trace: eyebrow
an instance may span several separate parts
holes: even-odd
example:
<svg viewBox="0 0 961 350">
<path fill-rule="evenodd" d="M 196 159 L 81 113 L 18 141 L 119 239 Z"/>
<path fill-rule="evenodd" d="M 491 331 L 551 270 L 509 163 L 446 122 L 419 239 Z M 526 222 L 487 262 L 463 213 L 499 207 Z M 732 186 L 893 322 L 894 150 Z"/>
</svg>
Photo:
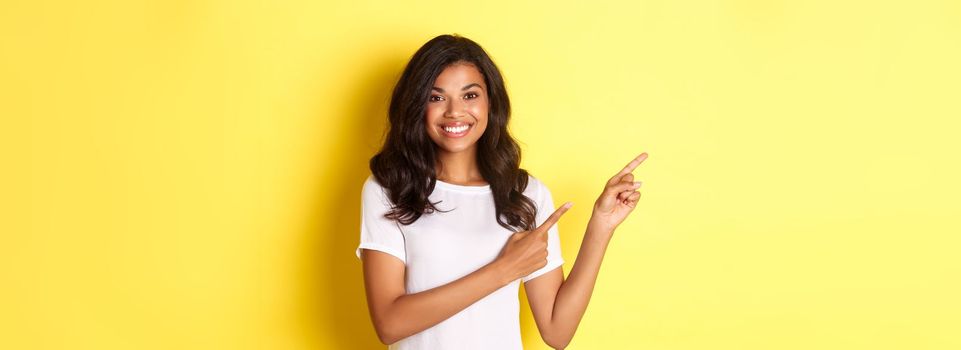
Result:
<svg viewBox="0 0 961 350">
<path fill-rule="evenodd" d="M 463 87 L 461 91 L 466 90 L 473 86 L 477 86 L 479 88 L 484 89 L 477 83 L 472 83 Z M 433 90 L 436 90 L 443 93 L 445 91 L 441 88 L 437 87 L 432 87 Z"/>
</svg>

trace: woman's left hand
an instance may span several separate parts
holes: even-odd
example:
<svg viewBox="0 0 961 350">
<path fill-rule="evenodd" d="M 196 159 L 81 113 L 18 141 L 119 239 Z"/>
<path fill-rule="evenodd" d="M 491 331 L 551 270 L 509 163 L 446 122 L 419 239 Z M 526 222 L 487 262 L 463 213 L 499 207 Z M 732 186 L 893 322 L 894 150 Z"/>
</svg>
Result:
<svg viewBox="0 0 961 350">
<path fill-rule="evenodd" d="M 634 209 L 641 195 L 638 190 L 642 182 L 634 182 L 633 170 L 643 162 L 648 156 L 646 151 L 634 159 L 624 168 L 607 182 L 602 193 L 595 203 L 590 223 L 607 232 L 612 232 Z"/>
</svg>

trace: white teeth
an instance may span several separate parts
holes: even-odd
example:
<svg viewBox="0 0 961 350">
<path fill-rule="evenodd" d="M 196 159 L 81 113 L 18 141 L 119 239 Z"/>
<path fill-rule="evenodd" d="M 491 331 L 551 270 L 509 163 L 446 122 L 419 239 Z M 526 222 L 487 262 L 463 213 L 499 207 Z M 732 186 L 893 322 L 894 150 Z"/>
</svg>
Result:
<svg viewBox="0 0 961 350">
<path fill-rule="evenodd" d="M 442 127 L 444 130 L 450 133 L 456 133 L 454 134 L 460 133 L 466 131 L 469 127 L 469 125 L 461 125 L 463 126 L 453 127 Z"/>
</svg>

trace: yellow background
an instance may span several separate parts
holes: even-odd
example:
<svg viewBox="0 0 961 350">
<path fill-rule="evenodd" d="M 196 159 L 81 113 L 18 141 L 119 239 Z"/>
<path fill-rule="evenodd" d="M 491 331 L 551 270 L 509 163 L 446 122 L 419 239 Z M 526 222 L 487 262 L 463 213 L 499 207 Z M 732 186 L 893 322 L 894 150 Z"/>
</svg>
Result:
<svg viewBox="0 0 961 350">
<path fill-rule="evenodd" d="M 576 204 L 559 225 L 569 273 L 594 201 L 605 180 L 642 150 L 651 156 L 635 173 L 644 183 L 641 204 L 615 235 L 605 259 L 593 298 L 570 349 L 961 349 L 959 160 L 961 121 L 961 1 L 629 1 L 590 3 L 487 1 L 444 2 L 6 1 L 0 5 L 0 105 L 3 167 L 0 250 L 0 349 L 381 349 L 368 317 L 359 262 L 353 255 L 359 236 L 359 197 L 369 158 L 380 146 L 387 96 L 409 56 L 438 33 L 459 33 L 482 44 L 504 71 L 514 108 L 512 130 L 523 145 L 523 166 L 550 186 L 558 204 L 570 199 Z M 543 349 L 524 299 L 521 318 L 526 346 Z"/>
</svg>

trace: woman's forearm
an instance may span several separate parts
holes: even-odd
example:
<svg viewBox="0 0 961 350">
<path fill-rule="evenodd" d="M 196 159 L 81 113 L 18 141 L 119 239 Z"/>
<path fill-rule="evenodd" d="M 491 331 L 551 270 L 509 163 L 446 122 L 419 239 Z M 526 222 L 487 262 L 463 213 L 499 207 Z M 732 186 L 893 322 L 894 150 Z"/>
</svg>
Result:
<svg viewBox="0 0 961 350">
<path fill-rule="evenodd" d="M 590 220 L 574 265 L 568 277 L 560 287 L 555 300 L 550 329 L 555 343 L 561 344 L 560 348 L 566 347 L 572 338 L 585 312 L 591 297 L 605 252 L 613 233 L 612 229 L 604 228 Z"/>
<path fill-rule="evenodd" d="M 444 285 L 413 294 L 402 295 L 392 302 L 388 308 L 383 321 L 381 340 L 386 344 L 390 344 L 427 329 L 443 321 L 511 282 L 504 280 L 504 275 L 495 261 L 461 278 Z"/>
</svg>

